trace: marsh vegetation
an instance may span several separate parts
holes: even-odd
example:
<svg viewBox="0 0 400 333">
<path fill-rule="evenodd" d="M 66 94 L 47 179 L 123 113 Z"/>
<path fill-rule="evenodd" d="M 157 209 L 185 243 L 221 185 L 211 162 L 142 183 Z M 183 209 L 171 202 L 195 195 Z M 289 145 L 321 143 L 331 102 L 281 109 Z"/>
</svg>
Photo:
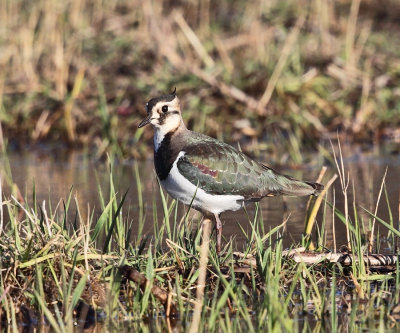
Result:
<svg viewBox="0 0 400 333">
<path fill-rule="evenodd" d="M 399 330 L 400 310 L 400 281 L 398 257 L 399 226 L 400 76 L 400 4 L 394 0 L 379 2 L 367 0 L 319 1 L 240 1 L 215 2 L 204 0 L 191 2 L 102 0 L 37 1 L 5 0 L 0 2 L 0 146 L 1 150 L 0 187 L 0 326 L 14 331 L 43 326 L 62 333 L 77 328 L 159 331 L 187 331 L 197 321 L 200 331 L 326 331 Z M 212 236 L 206 261 L 199 262 L 204 236 L 200 216 L 177 204 L 161 190 L 147 162 L 153 133 L 136 128 L 145 113 L 145 101 L 176 86 L 183 108 L 183 116 L 189 128 L 240 146 L 243 151 L 273 166 L 294 168 L 287 172 L 316 180 L 323 165 L 328 167 L 321 181 L 326 185 L 336 173 L 339 177 L 319 201 L 318 215 L 312 213 L 316 201 L 272 201 L 230 216 L 224 221 L 236 229 L 224 228 L 224 250 L 217 257 Z M 392 254 L 390 264 L 376 267 L 360 259 L 371 253 Z M 311 264 L 297 259 L 290 250 L 301 248 L 321 259 Z M 80 150 L 77 167 L 60 162 L 66 150 Z M 349 262 L 328 260 L 332 252 L 345 254 L 354 259 Z M 26 160 L 14 158 L 34 149 L 39 152 Z M 206 281 L 202 298 L 198 298 L 199 279 Z M 42 167 L 34 169 L 23 168 L 24 163 Z"/>
<path fill-rule="evenodd" d="M 49 324 L 55 331 L 64 331 L 76 327 L 106 328 L 185 331 L 190 327 L 197 298 L 202 231 L 198 215 L 179 213 L 183 209 L 158 189 L 152 197 L 144 200 L 146 187 L 158 186 L 155 179 L 150 181 L 153 185 L 141 182 L 148 167 L 140 168 L 136 163 L 130 167 L 136 181 L 129 193 L 138 193 L 129 199 L 122 184 L 127 182 L 110 162 L 108 171 L 98 177 L 99 185 L 95 191 L 100 207 L 88 204 L 88 199 L 80 203 L 80 190 L 72 189 L 68 195 L 58 202 L 38 200 L 35 186 L 22 199 L 10 194 L 2 195 L 1 243 L 1 324 L 15 329 Z M 290 249 L 310 246 L 309 239 L 290 234 L 290 223 L 304 225 L 301 221 L 293 222 L 289 215 L 278 220 L 264 221 L 265 209 L 257 205 L 239 224 L 240 229 L 232 234 L 231 221 L 226 221 L 224 249 L 221 256 L 216 256 L 213 236 L 210 243 L 205 287 L 200 323 L 203 331 L 274 330 L 299 331 L 303 329 L 345 330 L 380 328 L 397 330 L 399 299 L 398 262 L 395 257 L 389 265 L 373 266 L 360 261 L 338 262 L 330 260 L 331 251 L 337 252 L 340 246 L 343 254 L 360 258 L 369 253 L 397 253 L 397 244 L 400 234 L 397 227 L 396 210 L 388 196 L 396 187 L 386 187 L 387 178 L 373 191 L 375 200 L 371 211 L 357 201 L 358 195 L 350 191 L 347 209 L 349 213 L 346 220 L 343 196 L 339 185 L 325 196 L 311 237 L 314 249 L 309 255 L 319 255 L 319 259 L 310 264 L 303 259 L 296 259 Z M 156 285 L 168 296 L 175 312 L 166 315 L 170 310 L 153 289 Z M 374 224 L 376 233 L 369 251 L 370 234 Z M 128 280 L 133 271 L 141 276 Z M 2 192 L 11 193 L 6 183 Z M 349 231 L 349 243 L 346 238 L 346 224 Z M 375 207 L 381 207 L 377 215 Z"/>
</svg>

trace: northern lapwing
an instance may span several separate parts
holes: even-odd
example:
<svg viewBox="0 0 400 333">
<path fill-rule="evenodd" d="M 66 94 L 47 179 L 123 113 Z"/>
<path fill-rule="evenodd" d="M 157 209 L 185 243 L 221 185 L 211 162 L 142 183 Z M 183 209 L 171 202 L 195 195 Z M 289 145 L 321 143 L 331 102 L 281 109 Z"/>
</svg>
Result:
<svg viewBox="0 0 400 333">
<path fill-rule="evenodd" d="M 316 195 L 323 189 L 323 185 L 314 182 L 298 180 L 286 175 L 281 174 L 267 166 L 250 158 L 230 145 L 205 135 L 188 130 L 182 120 L 180 103 L 175 90 L 173 93 L 154 98 L 148 101 L 146 105 L 147 117 L 137 126 L 140 128 L 148 124 L 152 124 L 154 128 L 154 162 L 157 175 L 162 186 L 173 198 L 206 214 L 211 214 L 215 217 L 217 234 L 217 252 L 220 253 L 221 249 L 222 224 L 220 218 L 220 214 L 226 211 L 235 211 L 241 208 L 247 202 L 256 202 L 265 197 L 282 195 L 297 196 Z"/>
</svg>

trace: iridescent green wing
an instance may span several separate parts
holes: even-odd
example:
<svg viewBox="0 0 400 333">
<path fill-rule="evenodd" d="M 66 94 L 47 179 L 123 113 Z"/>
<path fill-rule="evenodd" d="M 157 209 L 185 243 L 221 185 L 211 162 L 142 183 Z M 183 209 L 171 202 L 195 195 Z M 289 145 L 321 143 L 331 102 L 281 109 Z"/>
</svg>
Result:
<svg viewBox="0 0 400 333">
<path fill-rule="evenodd" d="M 315 194 L 322 189 L 320 185 L 309 182 L 300 181 L 289 176 L 283 175 L 266 166 L 251 159 L 231 146 L 208 137 L 202 137 L 202 139 L 190 144 L 184 149 L 185 155 L 177 162 L 177 166 L 181 174 L 193 184 L 199 188 L 211 194 L 220 194 L 242 195 L 245 200 L 252 200 L 256 201 L 266 196 L 287 195 L 292 195 L 297 196 Z"/>
<path fill-rule="evenodd" d="M 192 144 L 184 149 L 185 155 L 178 161 L 177 166 L 181 174 L 193 184 L 211 194 L 224 194 L 241 195 L 245 197 L 255 196 L 260 189 L 260 179 L 265 171 L 260 164 L 248 158 L 247 156 L 228 145 L 218 141 L 202 139 L 202 142 Z"/>
</svg>

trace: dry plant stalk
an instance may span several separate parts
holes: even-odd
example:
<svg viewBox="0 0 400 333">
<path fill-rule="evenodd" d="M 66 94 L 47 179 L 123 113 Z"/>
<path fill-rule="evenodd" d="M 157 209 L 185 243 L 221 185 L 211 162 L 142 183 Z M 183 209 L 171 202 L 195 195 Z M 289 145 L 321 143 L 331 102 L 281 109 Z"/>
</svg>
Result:
<svg viewBox="0 0 400 333">
<path fill-rule="evenodd" d="M 353 55 L 354 51 L 354 48 L 356 32 L 358 14 L 361 0 L 353 0 L 351 4 L 350 13 L 348 19 L 347 25 L 346 44 L 346 49 L 347 65 L 354 67 L 355 65 L 355 60 Z"/>
<path fill-rule="evenodd" d="M 286 40 L 284 45 L 282 49 L 281 55 L 276 66 L 272 75 L 262 96 L 259 101 L 260 110 L 264 110 L 264 115 L 266 112 L 266 107 L 269 102 L 273 92 L 280 77 L 291 51 L 292 47 L 294 44 L 305 21 L 305 15 L 301 15 L 297 20 L 295 25 Z"/>
<path fill-rule="evenodd" d="M 0 238 L 3 230 L 4 221 L 3 208 L 3 204 L 2 195 L 3 197 L 2 190 L 2 178 L 0 175 Z"/>
<path fill-rule="evenodd" d="M 398 207 L 398 229 L 400 226 L 400 192 L 399 192 Z"/>
<path fill-rule="evenodd" d="M 388 169 L 387 166 L 382 180 L 380 190 L 378 196 L 374 213 L 374 217 L 375 216 L 377 215 L 378 209 L 379 204 L 380 200 L 383 190 L 387 173 Z M 373 249 L 374 239 L 374 232 L 376 220 L 376 218 L 375 217 L 373 218 L 372 227 L 371 229 L 369 241 L 368 248 L 369 253 L 371 253 Z"/>
<path fill-rule="evenodd" d="M 336 179 L 337 178 L 337 174 L 335 174 L 328 182 L 323 190 L 319 195 L 316 200 L 312 210 L 309 216 L 308 220 L 306 224 L 305 235 L 307 236 L 311 234 L 312 230 L 313 227 L 315 223 L 315 219 L 323 198 L 327 192 L 328 190 Z M 314 246 L 312 242 L 311 242 L 309 247 L 312 251 L 314 248 Z"/>
<path fill-rule="evenodd" d="M 185 36 L 188 40 L 202 61 L 207 67 L 211 67 L 215 65 L 215 63 L 208 53 L 206 49 L 203 45 L 200 40 L 183 17 L 182 13 L 177 11 L 174 15 L 174 19 L 175 21 L 183 32 Z"/>
<path fill-rule="evenodd" d="M 78 97 L 82 88 L 83 81 L 84 79 L 85 69 L 81 68 L 78 72 L 75 78 L 73 89 L 71 95 L 66 104 L 64 110 L 64 114 L 69 141 L 74 142 L 76 138 L 76 128 L 73 116 L 73 106 L 75 101 Z"/>
<path fill-rule="evenodd" d="M 327 167 L 325 166 L 324 165 L 321 169 L 319 174 L 316 180 L 317 183 L 321 183 L 324 176 L 327 170 Z M 306 208 L 306 212 L 308 212 L 309 209 L 312 201 L 313 196 L 310 196 L 307 202 Z M 306 216 L 305 224 L 305 228 L 306 228 L 308 219 L 308 216 Z"/>
<path fill-rule="evenodd" d="M 347 190 L 349 185 L 350 179 L 350 177 L 349 172 L 345 173 L 343 158 L 339 137 L 337 139 L 338 143 L 340 163 L 340 167 L 339 164 L 338 158 L 336 155 L 332 142 L 331 143 L 332 150 L 334 157 L 335 162 L 338 172 L 340 180 L 343 196 L 344 194 L 344 199 L 345 221 L 347 242 L 347 246 L 350 251 L 351 249 L 350 237 L 349 224 L 348 226 L 349 221 L 348 200 L 348 195 Z"/>
<path fill-rule="evenodd" d="M 333 249 L 335 253 L 337 250 L 336 236 L 335 221 L 335 215 L 336 203 L 336 199 L 335 194 L 336 196 L 335 189 L 334 187 L 333 190 L 333 194 L 332 211 L 332 225 L 333 243 Z"/>
<path fill-rule="evenodd" d="M 2 126 L 2 122 L 0 120 L 0 151 L 3 152 L 5 151 L 4 137 L 3 134 Z M 0 102 L 1 104 L 1 99 Z"/>
<path fill-rule="evenodd" d="M 211 224 L 211 220 L 205 219 L 203 222 L 203 239 L 200 252 L 199 276 L 198 280 L 196 293 L 197 301 L 194 308 L 193 317 L 189 332 L 194 333 L 198 332 L 201 320 L 201 316 L 203 304 L 204 292 L 206 280 L 207 270 L 208 257 L 210 237 Z"/>
<path fill-rule="evenodd" d="M 42 210 L 44 217 L 44 219 L 46 223 L 48 234 L 51 238 L 53 236 L 50 224 L 47 213 L 45 204 L 45 200 L 43 200 L 42 206 Z"/>
</svg>

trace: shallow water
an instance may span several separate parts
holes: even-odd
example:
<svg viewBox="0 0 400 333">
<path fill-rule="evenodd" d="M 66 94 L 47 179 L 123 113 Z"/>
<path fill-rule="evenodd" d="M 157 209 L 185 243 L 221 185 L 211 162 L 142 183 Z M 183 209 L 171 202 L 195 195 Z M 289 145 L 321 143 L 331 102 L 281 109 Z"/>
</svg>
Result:
<svg viewBox="0 0 400 333">
<path fill-rule="evenodd" d="M 101 188 L 107 200 L 110 184 L 107 163 L 95 161 L 83 153 L 73 152 L 61 152 L 48 149 L 41 149 L 36 151 L 11 152 L 7 155 L 13 180 L 18 185 L 23 197 L 32 202 L 33 185 L 35 189 L 38 203 L 46 202 L 46 207 L 50 204 L 53 210 L 59 202 L 67 199 L 71 186 L 73 186 L 73 194 L 78 200 L 81 214 L 85 216 L 89 208 L 99 216 L 100 210 L 98 188 Z M 374 212 L 382 179 L 387 168 L 386 184 L 389 201 L 394 221 L 398 221 L 398 208 L 400 184 L 400 155 L 387 154 L 376 149 L 363 151 L 358 146 L 344 146 L 343 150 L 345 167 L 354 183 L 356 203 Z M 300 241 L 304 226 L 305 208 L 308 197 L 288 198 L 277 197 L 264 199 L 260 205 L 266 231 L 280 224 L 289 216 L 286 231 L 285 246 Z M 138 225 L 138 199 L 134 168 L 135 162 L 115 163 L 113 171 L 116 190 L 122 195 L 129 190 L 123 211 L 127 218 L 128 222 L 132 222 L 132 234 L 134 238 Z M 151 235 L 153 231 L 153 199 L 157 204 L 157 214 L 161 222 L 162 211 L 159 190 L 154 171 L 152 157 L 146 161 L 138 162 L 139 172 L 143 189 L 143 198 L 145 209 L 145 221 L 144 232 Z M 222 214 L 224 225 L 223 234 L 225 238 L 234 237 L 239 246 L 246 240 L 239 226 L 250 233 L 250 226 L 248 219 L 253 217 L 255 209 L 254 205 L 248 205 L 246 214 L 244 210 Z M 280 171 L 300 179 L 312 180 L 317 178 L 321 165 L 297 170 L 284 169 Z M 387 221 L 389 217 L 385 196 L 382 196 L 377 215 Z M 340 221 L 336 217 L 335 221 L 337 230 L 336 236 L 338 245 L 345 243 L 344 230 Z M 340 189 L 340 183 L 338 179 L 335 184 L 336 206 L 343 211 L 343 196 Z M 332 210 L 327 208 L 327 219 L 328 241 L 332 239 Z M 7 158 L 1 157 L 3 169 L 3 183 L 7 183 L 5 173 Z M 335 173 L 335 166 L 330 165 L 328 169 L 325 182 Z M 353 203 L 353 182 L 349 186 L 349 198 Z M 185 208 L 179 204 L 179 214 L 184 214 Z M 364 224 L 369 220 L 364 214 Z M 5 185 L 6 196 L 10 192 Z M 332 194 L 328 198 L 332 202 Z M 63 210 L 61 205 L 58 209 Z"/>
</svg>

